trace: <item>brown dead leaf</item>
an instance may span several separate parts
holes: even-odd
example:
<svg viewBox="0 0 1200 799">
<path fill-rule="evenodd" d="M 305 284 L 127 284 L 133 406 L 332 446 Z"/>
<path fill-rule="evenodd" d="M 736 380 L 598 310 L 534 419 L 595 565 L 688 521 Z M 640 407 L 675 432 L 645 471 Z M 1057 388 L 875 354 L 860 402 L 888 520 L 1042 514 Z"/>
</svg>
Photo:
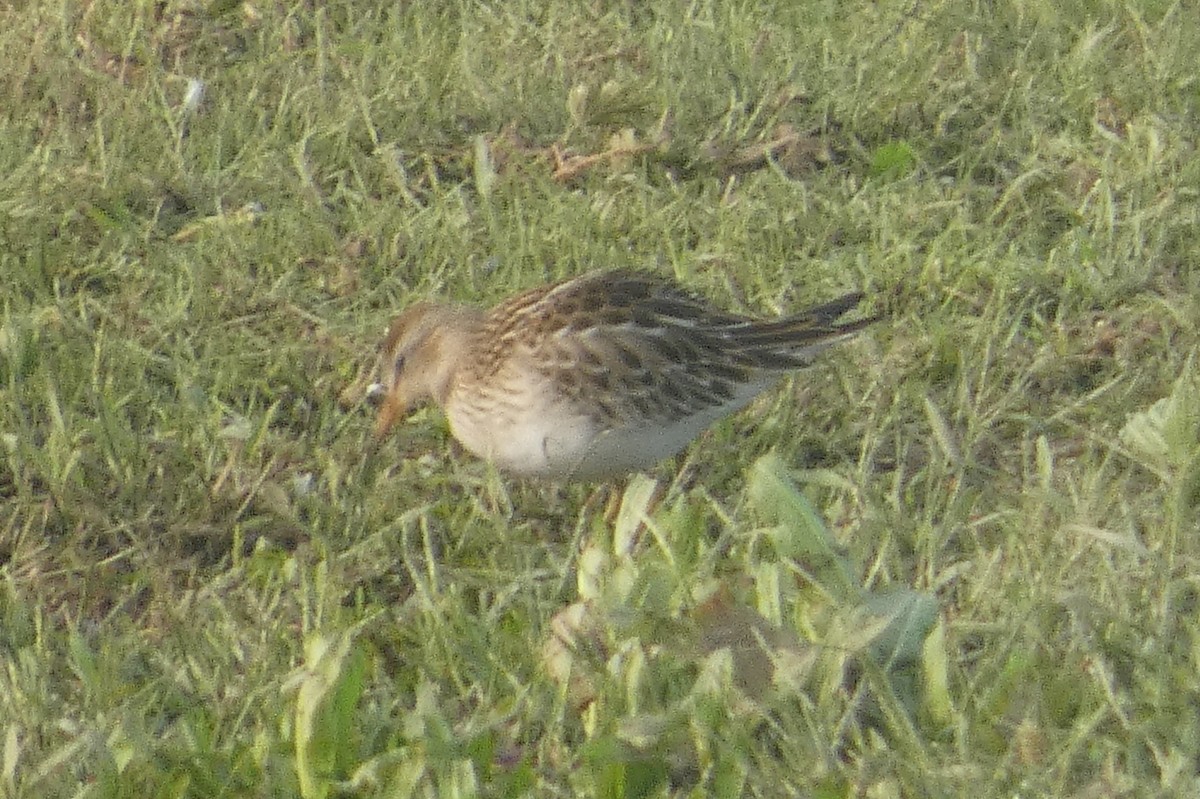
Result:
<svg viewBox="0 0 1200 799">
<path fill-rule="evenodd" d="M 770 140 L 753 143 L 722 154 L 716 146 L 710 143 L 708 153 L 717 164 L 724 177 L 745 174 L 765 167 L 771 159 L 775 160 L 788 175 L 794 177 L 808 172 L 831 161 L 832 155 L 826 143 L 820 138 L 800 134 L 791 124 L 781 123 L 775 129 Z"/>
<path fill-rule="evenodd" d="M 570 182 L 577 179 L 590 170 L 602 165 L 606 165 L 626 170 L 633 157 L 657 151 L 665 147 L 667 143 L 667 130 L 665 126 L 660 126 L 660 131 L 656 138 L 649 140 L 639 140 L 635 131 L 629 128 L 621 130 L 610 137 L 608 149 L 602 152 L 590 155 L 574 155 L 562 150 L 557 144 L 551 146 L 550 155 L 554 168 L 552 178 L 561 182 Z"/>
<path fill-rule="evenodd" d="M 566 689 L 568 699 L 576 709 L 589 705 L 595 699 L 596 691 L 590 672 L 590 664 L 603 663 L 608 657 L 602 626 L 596 618 L 594 606 L 587 602 L 575 602 L 553 616 L 550 625 L 551 632 L 544 642 L 542 649 L 542 666 L 551 679 Z"/>
<path fill-rule="evenodd" d="M 698 645 L 701 653 L 706 655 L 728 648 L 733 659 L 733 679 L 738 688 L 752 699 L 760 698 L 775 681 L 777 666 L 784 661 L 796 661 L 800 671 L 812 650 L 794 632 L 772 623 L 751 607 L 738 603 L 728 585 L 722 584 L 707 600 L 698 606 L 692 614 L 699 633 Z"/>
</svg>

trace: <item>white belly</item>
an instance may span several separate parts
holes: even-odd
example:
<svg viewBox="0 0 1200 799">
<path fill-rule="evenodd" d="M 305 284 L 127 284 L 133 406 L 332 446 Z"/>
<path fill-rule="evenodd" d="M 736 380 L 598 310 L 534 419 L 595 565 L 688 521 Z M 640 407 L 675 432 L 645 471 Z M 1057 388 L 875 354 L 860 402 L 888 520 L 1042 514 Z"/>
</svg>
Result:
<svg viewBox="0 0 1200 799">
<path fill-rule="evenodd" d="M 451 402 L 446 411 L 454 436 L 471 452 L 494 463 L 499 469 L 513 474 L 561 480 L 594 480 L 644 470 L 679 452 L 701 432 L 718 419 L 743 407 L 773 381 L 744 386 L 728 403 L 681 419 L 655 421 L 607 429 L 565 403 L 560 396 L 532 391 L 507 397 L 503 404 L 490 404 L 486 411 L 477 411 L 464 402 Z"/>
<path fill-rule="evenodd" d="M 580 461 L 599 432 L 596 426 L 588 417 L 573 412 L 543 395 L 530 391 L 507 397 L 504 402 L 491 402 L 486 409 L 475 409 L 465 401 L 454 401 L 445 409 L 454 437 L 474 454 L 492 462 L 501 470 L 515 474 L 547 478 L 570 479 L 573 469 Z"/>
</svg>

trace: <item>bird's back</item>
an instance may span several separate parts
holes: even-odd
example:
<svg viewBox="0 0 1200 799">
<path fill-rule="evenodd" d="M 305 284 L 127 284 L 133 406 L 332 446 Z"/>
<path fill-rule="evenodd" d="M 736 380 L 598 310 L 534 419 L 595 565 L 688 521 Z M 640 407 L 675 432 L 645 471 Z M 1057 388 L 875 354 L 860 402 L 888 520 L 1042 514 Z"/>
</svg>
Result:
<svg viewBox="0 0 1200 799">
<path fill-rule="evenodd" d="M 484 370 L 496 374 L 509 359 L 520 358 L 559 388 L 564 401 L 587 409 L 603 426 L 610 427 L 683 418 L 727 406 L 751 387 L 770 385 L 780 373 L 808 365 L 816 352 L 870 324 L 872 318 L 840 323 L 836 320 L 858 304 L 863 295 L 856 292 L 792 316 L 774 320 L 759 320 L 718 309 L 669 280 L 644 272 L 618 270 L 590 274 L 526 292 L 499 305 L 489 313 L 481 335 L 490 355 Z"/>
</svg>

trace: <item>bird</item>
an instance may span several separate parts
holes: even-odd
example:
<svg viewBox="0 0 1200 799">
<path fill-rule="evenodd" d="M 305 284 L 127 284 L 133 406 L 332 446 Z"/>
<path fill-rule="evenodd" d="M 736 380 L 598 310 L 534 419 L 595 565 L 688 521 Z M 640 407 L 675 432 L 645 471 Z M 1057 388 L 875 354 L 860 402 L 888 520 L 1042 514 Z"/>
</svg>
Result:
<svg viewBox="0 0 1200 799">
<path fill-rule="evenodd" d="M 818 352 L 857 333 L 880 317 L 838 321 L 865 298 L 855 291 L 795 314 L 764 320 L 721 310 L 673 280 L 648 271 L 613 269 L 593 272 L 522 292 L 487 310 L 475 306 L 423 300 L 404 309 L 390 325 L 381 346 L 374 439 L 383 442 L 401 418 L 430 401 L 442 409 L 453 435 L 465 448 L 510 475 L 564 481 L 599 481 L 643 471 L 679 452 L 715 421 L 740 409 L 792 371 L 809 366 Z"/>
</svg>

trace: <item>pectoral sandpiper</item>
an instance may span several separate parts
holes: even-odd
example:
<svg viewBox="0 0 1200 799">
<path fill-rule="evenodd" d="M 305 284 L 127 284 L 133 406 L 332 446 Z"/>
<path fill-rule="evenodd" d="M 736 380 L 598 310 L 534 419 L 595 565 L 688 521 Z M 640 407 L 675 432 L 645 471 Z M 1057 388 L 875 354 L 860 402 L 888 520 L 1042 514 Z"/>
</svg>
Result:
<svg viewBox="0 0 1200 799">
<path fill-rule="evenodd" d="M 602 271 L 526 291 L 489 309 L 422 301 L 406 309 L 391 325 L 382 348 L 382 400 L 375 431 L 380 439 L 416 405 L 432 400 L 445 411 L 452 433 L 466 449 L 512 474 L 564 480 L 596 480 L 644 469 L 678 452 L 716 420 L 740 409 L 790 371 L 809 365 L 816 354 L 831 344 L 848 338 L 878 317 L 837 321 L 864 297 L 854 292 L 794 315 L 764 321 L 720 310 L 667 279 L 640 271 Z"/>
</svg>

